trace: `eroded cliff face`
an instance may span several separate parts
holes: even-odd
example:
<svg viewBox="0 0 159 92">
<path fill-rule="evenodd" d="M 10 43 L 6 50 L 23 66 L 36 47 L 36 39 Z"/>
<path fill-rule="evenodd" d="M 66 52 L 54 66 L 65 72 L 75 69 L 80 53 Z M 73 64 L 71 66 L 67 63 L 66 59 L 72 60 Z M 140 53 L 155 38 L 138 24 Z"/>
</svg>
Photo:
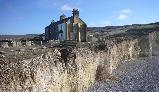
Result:
<svg viewBox="0 0 159 92">
<path fill-rule="evenodd" d="M 86 48 L 79 48 L 78 50 L 74 50 L 70 52 L 69 49 L 54 49 L 50 50 L 47 54 L 45 54 L 40 57 L 30 59 L 26 60 L 13 62 L 11 61 L 1 61 L 1 65 L 0 67 L 1 71 L 0 76 L 1 74 L 0 85 L 1 83 L 0 91 L 3 92 L 30 92 L 48 92 L 46 91 L 53 92 L 84 92 L 89 86 L 94 81 L 96 72 L 97 64 L 99 60 L 99 54 L 91 51 L 90 49 Z"/>
<path fill-rule="evenodd" d="M 102 46 L 104 48 L 93 47 L 93 49 L 91 44 L 88 45 L 90 46 L 83 47 L 79 47 L 75 49 L 67 48 L 53 48 L 46 54 L 44 54 L 38 57 L 25 60 L 21 61 L 11 61 L 13 60 L 5 61 L 0 61 L 0 92 L 55 92 L 85 92 L 91 85 L 94 81 L 94 80 L 103 81 L 107 79 L 112 79 L 111 74 L 113 70 L 117 68 L 120 61 L 125 60 L 135 59 L 140 56 L 144 56 L 144 54 L 150 56 L 152 55 L 152 42 L 154 41 L 153 36 L 154 38 L 155 33 L 151 33 L 147 35 L 142 37 L 133 37 L 128 39 L 126 38 L 118 38 L 112 39 L 108 41 Z M 143 37 L 147 37 L 146 38 L 143 43 L 142 41 L 143 41 Z M 141 44 L 146 42 L 146 47 L 145 49 L 145 44 Z M 113 78 L 116 80 L 118 79 Z"/>
</svg>

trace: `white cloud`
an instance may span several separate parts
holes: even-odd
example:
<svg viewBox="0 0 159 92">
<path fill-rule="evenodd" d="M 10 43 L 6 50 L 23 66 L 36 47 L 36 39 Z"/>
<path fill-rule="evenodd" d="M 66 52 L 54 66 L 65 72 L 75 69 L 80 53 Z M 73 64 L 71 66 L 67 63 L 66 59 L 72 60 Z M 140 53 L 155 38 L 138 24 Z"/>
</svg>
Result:
<svg viewBox="0 0 159 92">
<path fill-rule="evenodd" d="M 97 21 L 99 22 L 94 22 L 90 23 L 90 26 L 93 27 L 103 27 L 111 25 L 109 21 Z"/>
<path fill-rule="evenodd" d="M 81 9 L 75 6 L 72 6 L 68 4 L 63 4 L 65 5 L 62 5 L 60 9 L 62 10 L 60 11 L 72 11 L 74 8 L 79 10 Z"/>
<path fill-rule="evenodd" d="M 74 8 L 72 7 L 67 4 L 66 4 L 62 6 L 61 9 L 63 11 L 70 11 Z"/>
<path fill-rule="evenodd" d="M 129 9 L 124 9 L 119 13 L 121 14 L 117 17 L 119 20 L 123 20 L 128 18 L 130 14 L 131 13 L 133 12 Z"/>
<path fill-rule="evenodd" d="M 132 12 L 130 9 L 125 9 L 120 12 L 123 14 L 128 14 Z"/>
<path fill-rule="evenodd" d="M 126 14 L 120 14 L 118 17 L 118 19 L 123 20 L 128 18 L 128 15 Z"/>
</svg>

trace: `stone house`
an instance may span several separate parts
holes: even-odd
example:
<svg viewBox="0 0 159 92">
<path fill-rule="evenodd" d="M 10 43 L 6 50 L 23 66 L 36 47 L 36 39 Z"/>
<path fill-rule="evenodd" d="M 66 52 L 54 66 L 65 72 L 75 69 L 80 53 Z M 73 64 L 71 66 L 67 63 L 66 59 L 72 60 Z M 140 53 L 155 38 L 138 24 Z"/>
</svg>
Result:
<svg viewBox="0 0 159 92">
<path fill-rule="evenodd" d="M 66 18 L 66 16 L 64 14 L 60 16 L 60 20 L 56 22 L 54 21 L 52 21 L 50 25 L 46 27 L 45 28 L 45 39 L 48 40 L 57 40 L 61 41 L 68 40 L 72 40 L 80 42 L 85 42 L 86 40 L 86 30 L 87 26 L 85 22 L 79 17 L 79 13 L 78 9 L 73 9 L 72 13 L 73 15 L 73 16 Z"/>
</svg>

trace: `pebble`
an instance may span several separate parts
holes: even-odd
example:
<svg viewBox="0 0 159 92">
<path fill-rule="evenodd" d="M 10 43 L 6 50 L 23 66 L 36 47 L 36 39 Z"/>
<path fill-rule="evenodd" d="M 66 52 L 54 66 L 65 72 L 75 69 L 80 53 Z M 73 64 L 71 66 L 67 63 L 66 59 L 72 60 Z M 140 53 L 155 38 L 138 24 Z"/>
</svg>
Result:
<svg viewBox="0 0 159 92">
<path fill-rule="evenodd" d="M 100 83 L 96 81 L 95 82 L 89 89 L 87 92 L 159 92 L 159 57 L 154 57 L 152 58 L 148 58 L 140 59 L 135 61 L 129 62 L 129 61 L 121 63 L 120 67 L 117 68 L 113 73 L 113 75 L 120 79 L 122 81 L 118 83 L 108 82 L 104 82 Z"/>
</svg>

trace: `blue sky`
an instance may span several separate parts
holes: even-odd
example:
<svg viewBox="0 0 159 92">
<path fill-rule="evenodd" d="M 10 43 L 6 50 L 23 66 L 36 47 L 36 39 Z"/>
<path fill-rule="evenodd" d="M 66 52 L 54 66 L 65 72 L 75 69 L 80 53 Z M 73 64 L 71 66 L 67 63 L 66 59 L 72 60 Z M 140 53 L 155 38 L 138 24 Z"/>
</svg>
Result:
<svg viewBox="0 0 159 92">
<path fill-rule="evenodd" d="M 59 20 L 59 16 L 64 13 L 67 17 L 72 15 L 72 9 L 77 7 L 80 11 L 80 17 L 86 22 L 88 26 L 98 26 L 117 25 L 138 24 L 143 23 L 141 24 L 155 22 L 159 21 L 159 1 L 157 0 L 0 0 L 0 34 L 25 34 L 40 33 L 44 33 L 44 28 L 54 19 L 55 21 Z"/>
</svg>

